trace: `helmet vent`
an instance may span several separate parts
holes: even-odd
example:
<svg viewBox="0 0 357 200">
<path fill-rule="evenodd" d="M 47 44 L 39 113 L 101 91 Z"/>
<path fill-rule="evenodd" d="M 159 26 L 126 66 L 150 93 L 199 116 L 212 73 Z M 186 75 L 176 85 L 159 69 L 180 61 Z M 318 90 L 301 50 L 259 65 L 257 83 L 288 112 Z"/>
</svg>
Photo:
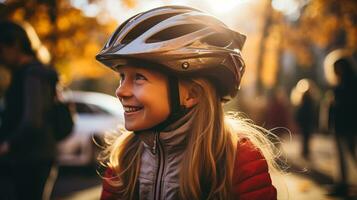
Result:
<svg viewBox="0 0 357 200">
<path fill-rule="evenodd" d="M 152 43 L 157 42 L 164 41 L 177 38 L 185 35 L 202 29 L 205 28 L 205 25 L 201 24 L 182 24 L 184 25 L 179 25 L 168 28 L 157 33 L 150 37 L 146 42 L 148 43 Z"/>
<path fill-rule="evenodd" d="M 201 40 L 202 43 L 205 43 L 212 46 L 222 47 L 226 47 L 228 46 L 232 43 L 232 39 L 227 34 L 223 33 L 217 33 L 210 35 L 206 37 Z"/>
<path fill-rule="evenodd" d="M 140 14 L 136 14 L 138 15 L 135 15 L 124 22 L 116 29 L 113 35 L 110 39 L 108 43 L 106 44 L 106 48 L 108 48 L 108 47 L 113 45 L 114 42 L 118 42 L 114 40 L 117 40 L 118 36 L 122 30 L 128 23 L 129 22 L 137 16 Z"/>
<path fill-rule="evenodd" d="M 144 33 L 152 27 L 164 20 L 165 20 L 173 16 L 180 14 L 181 13 L 167 13 L 169 14 L 164 14 L 155 16 L 147 19 L 142 22 L 137 24 L 123 39 L 121 42 L 121 44 L 126 44 L 130 42 L 138 37 Z"/>
</svg>

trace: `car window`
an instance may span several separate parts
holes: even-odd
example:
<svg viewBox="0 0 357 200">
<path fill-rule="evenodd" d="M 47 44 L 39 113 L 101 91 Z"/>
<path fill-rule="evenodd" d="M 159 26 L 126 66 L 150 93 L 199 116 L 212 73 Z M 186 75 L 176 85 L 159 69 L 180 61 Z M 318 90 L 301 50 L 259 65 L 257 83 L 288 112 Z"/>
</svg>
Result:
<svg viewBox="0 0 357 200">
<path fill-rule="evenodd" d="M 98 106 L 91 104 L 79 103 L 75 103 L 76 111 L 77 113 L 82 114 L 110 114 L 109 112 L 103 109 Z"/>
</svg>

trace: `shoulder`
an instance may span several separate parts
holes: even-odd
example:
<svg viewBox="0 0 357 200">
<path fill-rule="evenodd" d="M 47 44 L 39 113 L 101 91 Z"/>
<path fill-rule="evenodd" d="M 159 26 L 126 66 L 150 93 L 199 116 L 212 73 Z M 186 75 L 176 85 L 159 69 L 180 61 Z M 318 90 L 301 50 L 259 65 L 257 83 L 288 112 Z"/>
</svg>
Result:
<svg viewBox="0 0 357 200">
<path fill-rule="evenodd" d="M 238 142 L 234 167 L 232 184 L 233 188 L 232 189 L 234 196 L 239 197 L 239 199 L 248 199 L 252 200 L 257 199 L 266 199 L 271 200 L 276 199 L 277 193 L 275 188 L 272 184 L 271 178 L 268 170 L 268 166 L 267 162 L 258 148 L 253 145 L 248 139 L 242 139 Z"/>
</svg>

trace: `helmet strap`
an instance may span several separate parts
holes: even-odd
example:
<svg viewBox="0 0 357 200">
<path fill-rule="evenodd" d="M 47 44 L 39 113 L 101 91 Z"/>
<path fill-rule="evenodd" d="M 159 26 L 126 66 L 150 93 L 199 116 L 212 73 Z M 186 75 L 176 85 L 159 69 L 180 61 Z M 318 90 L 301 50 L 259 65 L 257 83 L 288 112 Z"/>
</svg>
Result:
<svg viewBox="0 0 357 200">
<path fill-rule="evenodd" d="M 174 75 L 169 75 L 168 80 L 169 89 L 170 111 L 171 113 L 169 114 L 174 114 L 180 111 L 181 107 L 180 109 L 180 99 L 179 84 L 178 77 Z"/>
</svg>

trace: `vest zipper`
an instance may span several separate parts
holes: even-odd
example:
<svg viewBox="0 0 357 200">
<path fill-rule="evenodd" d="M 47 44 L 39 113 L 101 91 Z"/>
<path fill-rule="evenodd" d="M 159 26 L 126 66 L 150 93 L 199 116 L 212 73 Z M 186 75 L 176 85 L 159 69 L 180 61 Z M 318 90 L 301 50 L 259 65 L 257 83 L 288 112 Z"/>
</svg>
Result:
<svg viewBox="0 0 357 200">
<path fill-rule="evenodd" d="M 159 139 L 159 133 L 155 132 L 154 134 L 155 134 L 154 142 L 152 143 L 154 143 L 152 148 L 152 152 L 155 156 L 156 155 L 157 149 L 157 142 Z"/>
<path fill-rule="evenodd" d="M 154 185 L 155 187 L 154 196 L 154 200 L 160 200 L 161 198 L 162 179 L 163 179 L 165 164 L 165 155 L 163 149 L 163 147 L 160 141 L 159 134 L 161 133 L 157 132 L 155 136 L 155 141 L 154 143 L 153 152 L 158 152 L 158 167 L 156 176 L 156 180 Z"/>
</svg>

